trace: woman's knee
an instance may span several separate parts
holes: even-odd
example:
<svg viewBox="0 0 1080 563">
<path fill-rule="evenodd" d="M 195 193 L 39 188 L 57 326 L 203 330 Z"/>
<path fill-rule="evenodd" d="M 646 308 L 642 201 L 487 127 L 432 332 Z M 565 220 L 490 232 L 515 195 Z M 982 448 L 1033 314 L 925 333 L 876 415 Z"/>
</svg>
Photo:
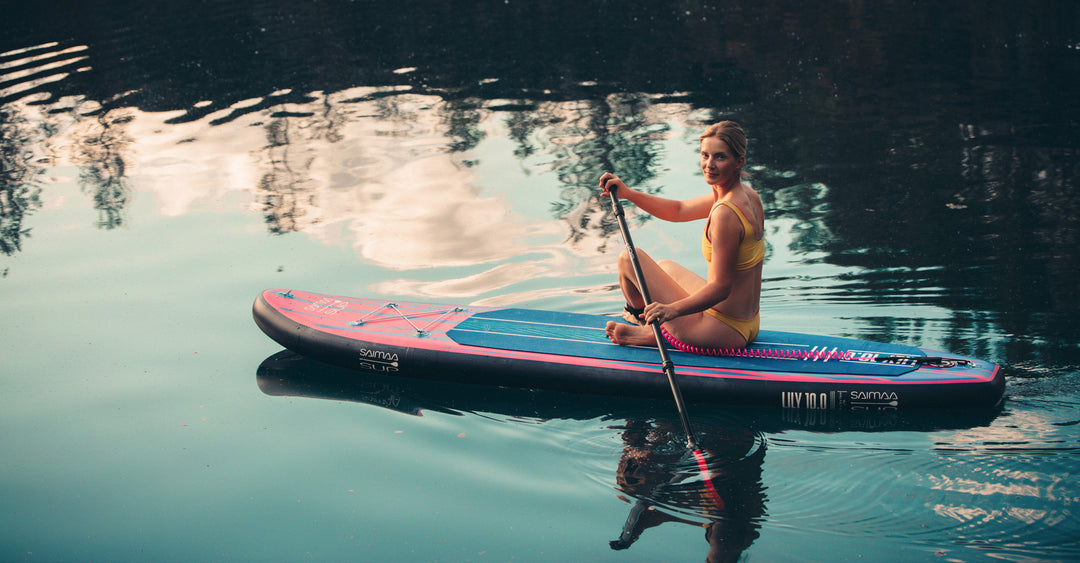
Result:
<svg viewBox="0 0 1080 563">
<path fill-rule="evenodd" d="M 633 271 L 633 259 L 628 249 L 624 249 L 620 254 L 618 258 L 618 263 L 621 269 L 625 268 L 625 271 Z M 639 263 L 643 263 L 647 260 L 652 260 L 645 251 L 638 249 L 636 251 L 637 258 Z"/>
<path fill-rule="evenodd" d="M 632 263 L 629 252 L 627 250 L 623 250 L 618 257 L 617 264 L 619 272 L 624 275 L 628 272 L 632 271 Z"/>
<path fill-rule="evenodd" d="M 663 259 L 658 261 L 658 265 L 664 270 L 670 273 L 671 272 L 676 271 L 682 269 L 681 265 L 674 261 L 669 259 Z"/>
<path fill-rule="evenodd" d="M 659 267 L 680 285 L 687 293 L 691 294 L 695 292 L 705 285 L 705 279 L 678 263 L 672 260 L 665 259 L 658 263 Z"/>
</svg>

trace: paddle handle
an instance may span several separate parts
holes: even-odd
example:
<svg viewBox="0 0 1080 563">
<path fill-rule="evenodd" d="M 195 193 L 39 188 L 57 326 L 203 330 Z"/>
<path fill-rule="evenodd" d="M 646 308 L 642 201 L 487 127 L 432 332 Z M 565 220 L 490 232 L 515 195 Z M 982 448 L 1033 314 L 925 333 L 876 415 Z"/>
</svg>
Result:
<svg viewBox="0 0 1080 563">
<path fill-rule="evenodd" d="M 675 375 L 674 365 L 665 346 L 666 342 L 661 332 L 661 324 L 655 320 L 650 323 L 662 361 L 662 369 L 667 377 L 686 436 L 688 444 L 693 450 L 698 450 L 683 397 Z M 627 224 L 624 211 L 616 193 L 616 189 L 613 185 L 608 191 L 612 204 L 613 210 L 619 225 L 626 248 L 632 263 L 639 289 L 646 306 L 652 302 L 648 290 L 641 266 Z"/>
</svg>

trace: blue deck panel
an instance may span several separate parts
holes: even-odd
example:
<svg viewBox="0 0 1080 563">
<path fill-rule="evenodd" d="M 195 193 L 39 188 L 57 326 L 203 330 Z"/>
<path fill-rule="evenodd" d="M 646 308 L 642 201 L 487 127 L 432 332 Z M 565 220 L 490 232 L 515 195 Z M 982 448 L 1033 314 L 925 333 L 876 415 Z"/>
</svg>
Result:
<svg viewBox="0 0 1080 563">
<path fill-rule="evenodd" d="M 605 316 L 524 309 L 502 309 L 475 314 L 448 331 L 448 336 L 461 345 L 574 357 L 630 362 L 659 363 L 656 348 L 617 346 L 606 338 L 604 327 L 613 318 Z M 672 360 L 679 366 L 815 374 L 835 374 L 896 377 L 915 370 L 913 366 L 865 361 L 778 359 L 742 357 L 715 357 L 670 350 Z M 747 350 L 751 352 L 780 351 L 790 353 L 817 351 L 844 351 L 884 356 L 925 356 L 920 349 L 910 346 L 878 343 L 852 339 L 773 331 L 761 331 L 756 341 Z"/>
</svg>

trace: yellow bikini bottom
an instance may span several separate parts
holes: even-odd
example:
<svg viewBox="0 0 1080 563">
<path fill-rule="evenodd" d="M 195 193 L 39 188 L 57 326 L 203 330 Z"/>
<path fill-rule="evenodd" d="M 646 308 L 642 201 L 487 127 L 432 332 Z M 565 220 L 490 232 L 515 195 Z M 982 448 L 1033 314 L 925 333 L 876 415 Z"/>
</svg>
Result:
<svg viewBox="0 0 1080 563">
<path fill-rule="evenodd" d="M 760 312 L 756 314 L 752 319 L 741 319 L 719 312 L 712 308 L 704 310 L 706 313 L 734 329 L 745 338 L 747 345 L 751 343 L 758 334 L 760 323 Z"/>
</svg>

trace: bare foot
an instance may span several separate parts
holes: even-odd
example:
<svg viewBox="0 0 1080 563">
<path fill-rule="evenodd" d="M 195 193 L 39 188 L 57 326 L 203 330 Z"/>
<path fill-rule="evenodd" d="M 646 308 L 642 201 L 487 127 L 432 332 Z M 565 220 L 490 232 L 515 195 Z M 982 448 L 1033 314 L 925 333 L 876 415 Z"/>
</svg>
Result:
<svg viewBox="0 0 1080 563">
<path fill-rule="evenodd" d="M 655 337 L 650 327 L 646 326 L 634 326 L 611 321 L 607 323 L 605 330 L 607 336 L 613 343 L 621 345 L 652 346 L 656 346 Z"/>
</svg>

